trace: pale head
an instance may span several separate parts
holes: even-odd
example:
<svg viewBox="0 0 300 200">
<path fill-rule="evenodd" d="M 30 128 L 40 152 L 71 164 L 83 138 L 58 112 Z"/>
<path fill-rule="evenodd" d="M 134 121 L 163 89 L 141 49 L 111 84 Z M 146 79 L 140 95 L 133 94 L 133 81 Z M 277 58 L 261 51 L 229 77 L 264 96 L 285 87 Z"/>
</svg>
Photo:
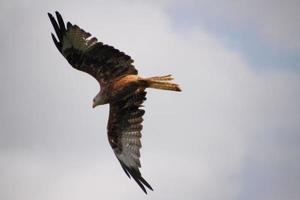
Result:
<svg viewBox="0 0 300 200">
<path fill-rule="evenodd" d="M 102 105 L 108 103 L 106 96 L 103 94 L 104 93 L 100 91 L 94 98 L 93 101 L 93 105 L 92 107 L 94 108 L 99 105 Z"/>
</svg>

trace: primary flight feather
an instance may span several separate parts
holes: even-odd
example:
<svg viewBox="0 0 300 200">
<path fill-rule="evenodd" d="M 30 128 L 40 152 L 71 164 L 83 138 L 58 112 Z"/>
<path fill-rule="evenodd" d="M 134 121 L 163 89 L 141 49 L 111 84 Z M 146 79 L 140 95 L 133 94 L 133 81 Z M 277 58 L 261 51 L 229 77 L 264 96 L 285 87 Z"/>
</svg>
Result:
<svg viewBox="0 0 300 200">
<path fill-rule="evenodd" d="M 105 104 L 109 104 L 110 108 L 107 128 L 108 140 L 115 154 L 127 176 L 133 178 L 145 193 L 147 193 L 146 188 L 153 190 L 149 183 L 143 178 L 139 170 L 141 166 L 140 161 L 141 135 L 143 116 L 145 112 L 141 107 L 146 98 L 146 88 L 152 88 L 176 91 L 181 91 L 178 85 L 170 82 L 174 79 L 170 75 L 145 78 L 138 76 L 138 72 L 134 66 L 131 57 L 109 45 L 104 44 L 76 25 L 72 25 L 69 21 L 65 24 L 59 12 L 55 11 L 56 19 L 49 12 L 48 15 L 55 31 L 56 37 L 52 33 L 51 35 L 56 47 L 72 66 L 76 69 L 87 73 L 94 77 L 100 84 L 100 91 L 93 100 L 93 107 Z"/>
</svg>

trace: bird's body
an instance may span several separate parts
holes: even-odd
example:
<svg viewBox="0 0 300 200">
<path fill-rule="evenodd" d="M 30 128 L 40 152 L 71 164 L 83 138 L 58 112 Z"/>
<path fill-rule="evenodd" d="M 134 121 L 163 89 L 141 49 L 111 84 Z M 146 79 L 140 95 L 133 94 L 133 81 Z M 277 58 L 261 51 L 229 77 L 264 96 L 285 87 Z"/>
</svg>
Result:
<svg viewBox="0 0 300 200">
<path fill-rule="evenodd" d="M 106 87 L 102 87 L 101 86 L 100 91 L 94 100 L 93 107 L 95 107 L 99 105 L 108 104 L 106 103 L 111 103 L 118 100 L 117 97 L 122 96 L 122 94 L 126 88 L 126 87 L 130 87 L 134 85 L 134 84 L 138 84 L 139 77 L 136 75 L 124 75 L 126 76 L 119 77 L 110 82 Z"/>
<path fill-rule="evenodd" d="M 132 64 L 133 60 L 127 55 L 111 46 L 99 42 L 88 33 L 77 26 L 67 22 L 67 28 L 60 14 L 56 12 L 57 22 L 52 15 L 48 13 L 48 15 L 56 33 L 58 40 L 52 33 L 52 38 L 57 48 L 67 60 L 74 68 L 87 73 L 94 77 L 100 83 L 100 91 L 93 100 L 93 107 L 105 104 L 110 104 L 109 118 L 107 128 L 108 140 L 117 158 L 126 174 L 134 179 L 146 194 L 145 186 L 152 190 L 150 185 L 141 175 L 139 169 L 141 166 L 139 158 L 140 154 L 141 142 L 140 142 L 144 110 L 140 108 L 146 99 L 146 88 L 152 88 L 176 91 L 181 91 L 178 85 L 169 81 L 173 80 L 171 75 L 146 78 L 138 77 L 138 72 Z"/>
</svg>

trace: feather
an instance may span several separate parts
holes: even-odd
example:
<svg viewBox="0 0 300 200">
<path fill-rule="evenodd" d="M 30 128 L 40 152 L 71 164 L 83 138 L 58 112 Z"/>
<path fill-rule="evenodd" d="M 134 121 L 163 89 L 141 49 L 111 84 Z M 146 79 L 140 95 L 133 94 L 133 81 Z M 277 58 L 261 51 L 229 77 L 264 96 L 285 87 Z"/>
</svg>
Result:
<svg viewBox="0 0 300 200">
<path fill-rule="evenodd" d="M 89 74 L 95 78 L 99 82 L 102 87 L 104 83 L 111 81 L 116 78 L 121 76 L 133 74 L 137 74 L 137 71 L 133 65 L 132 66 L 133 61 L 130 56 L 109 45 L 105 45 L 101 42 L 98 42 L 97 38 L 93 36 L 90 40 L 91 34 L 85 31 L 78 26 L 68 22 L 65 24 L 63 19 L 60 13 L 56 11 L 55 13 L 57 20 L 49 13 L 48 14 L 49 18 L 57 36 L 58 40 L 56 39 L 54 35 L 51 36 L 55 45 L 58 49 L 68 61 L 74 68 L 80 70 Z"/>
<path fill-rule="evenodd" d="M 61 45 L 57 40 L 53 34 L 51 33 L 52 38 L 55 44 L 55 45 L 60 52 L 61 50 Z"/>
<path fill-rule="evenodd" d="M 61 32 L 64 32 L 62 33 L 66 32 L 65 25 L 62 17 L 58 11 L 54 12 L 56 13 L 57 18 Z"/>
<path fill-rule="evenodd" d="M 101 101 L 96 101 L 97 105 L 109 103 L 110 105 L 109 119 L 107 127 L 108 141 L 128 178 L 132 177 L 142 190 L 147 194 L 146 188 L 153 190 L 149 183 L 143 178 L 140 172 L 141 165 L 140 160 L 141 139 L 143 126 L 142 123 L 145 112 L 141 107 L 146 98 L 145 88 L 150 87 L 160 89 L 181 91 L 178 85 L 169 82 L 174 79 L 170 75 L 164 76 L 157 76 L 146 79 L 137 76 L 138 72 L 133 63 L 133 59 L 128 55 L 110 45 L 104 44 L 87 32 L 75 24 L 74 25 L 70 22 L 65 23 L 60 13 L 56 10 L 54 18 L 49 12 L 48 15 L 55 32 L 51 34 L 52 40 L 60 52 L 72 66 L 73 68 L 87 73 L 94 77 L 99 83 L 102 91 L 95 97 L 100 97 Z"/>
<path fill-rule="evenodd" d="M 62 36 L 63 38 L 62 33 L 63 32 L 61 32 L 59 27 L 56 21 L 53 16 L 49 13 L 48 14 L 48 15 L 53 26 L 56 34 L 59 40 L 62 41 Z"/>
<path fill-rule="evenodd" d="M 108 135 L 111 146 L 123 169 L 128 177 L 133 177 L 133 178 L 143 191 L 147 194 L 146 188 L 153 190 L 149 183 L 141 176 L 139 169 L 141 165 L 139 158 L 140 158 L 140 149 L 142 145 L 140 140 L 141 138 L 141 131 L 143 127 L 141 123 L 143 120 L 142 116 L 144 115 L 145 111 L 139 108 L 144 100 L 147 93 L 143 90 L 139 88 L 115 102 L 110 103 L 110 113 L 108 127 Z"/>
</svg>

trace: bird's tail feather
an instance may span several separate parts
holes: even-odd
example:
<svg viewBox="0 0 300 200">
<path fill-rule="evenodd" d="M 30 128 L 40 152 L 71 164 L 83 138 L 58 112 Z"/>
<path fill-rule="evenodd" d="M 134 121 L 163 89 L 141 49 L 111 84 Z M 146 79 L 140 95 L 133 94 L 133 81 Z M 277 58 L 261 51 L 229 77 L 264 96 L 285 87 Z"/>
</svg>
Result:
<svg viewBox="0 0 300 200">
<path fill-rule="evenodd" d="M 181 91 L 181 90 L 178 84 L 173 83 L 169 82 L 172 81 L 174 79 L 171 75 L 168 75 L 164 76 L 157 76 L 144 79 L 142 80 L 146 81 L 147 85 L 147 87 L 158 89 L 166 90 L 177 91 Z"/>
</svg>

